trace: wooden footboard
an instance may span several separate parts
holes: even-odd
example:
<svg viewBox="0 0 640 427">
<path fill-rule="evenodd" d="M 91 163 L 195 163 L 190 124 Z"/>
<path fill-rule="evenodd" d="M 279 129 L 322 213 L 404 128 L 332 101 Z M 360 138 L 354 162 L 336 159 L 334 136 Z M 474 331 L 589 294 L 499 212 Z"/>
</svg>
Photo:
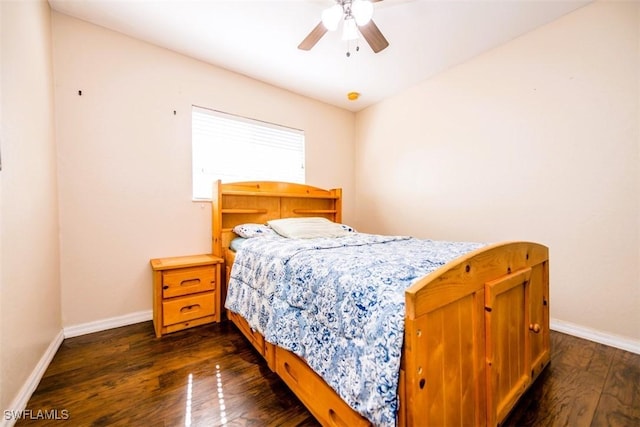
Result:
<svg viewBox="0 0 640 427">
<path fill-rule="evenodd" d="M 516 402 L 549 361 L 548 251 L 546 247 L 534 243 L 517 242 L 494 245 L 478 250 L 448 264 L 417 282 L 407 290 L 404 357 L 406 366 L 405 395 L 406 403 L 403 407 L 408 425 L 496 425 L 502 421 Z"/>
<path fill-rule="evenodd" d="M 405 336 L 398 394 L 400 405 L 397 419 L 400 426 L 496 425 L 503 421 L 517 401 L 549 362 L 549 286 L 548 249 L 540 244 L 525 242 L 512 242 L 487 246 L 449 263 L 414 283 L 406 292 Z M 240 183 L 223 185 L 218 182 L 214 188 L 212 231 L 213 254 L 224 256 L 228 275 L 235 256 L 227 247 L 234 235 L 230 229 L 237 224 L 249 222 L 263 223 L 269 219 L 292 216 L 323 216 L 338 222 L 341 216 L 341 191 L 280 183 Z M 334 426 L 368 425 L 367 421 L 345 404 L 333 390 L 300 359 L 291 353 L 266 342 L 260 334 L 250 328 L 246 321 L 235 313 L 228 313 L 228 318 L 234 322 L 255 348 L 323 425 Z"/>
</svg>

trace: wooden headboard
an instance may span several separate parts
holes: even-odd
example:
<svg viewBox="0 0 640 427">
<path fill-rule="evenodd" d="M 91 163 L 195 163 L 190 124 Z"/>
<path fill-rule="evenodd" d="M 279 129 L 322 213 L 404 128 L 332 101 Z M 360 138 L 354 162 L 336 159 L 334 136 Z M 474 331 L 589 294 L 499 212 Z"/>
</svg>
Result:
<svg viewBox="0 0 640 427">
<path fill-rule="evenodd" d="M 233 227 L 240 224 L 249 223 L 265 224 L 268 220 L 292 217 L 318 216 L 327 218 L 335 222 L 342 222 L 342 193 L 341 189 L 326 190 L 306 185 L 281 182 L 251 182 L 223 183 L 219 180 L 214 183 L 212 199 L 212 254 L 222 257 L 235 235 L 232 231 Z"/>
</svg>

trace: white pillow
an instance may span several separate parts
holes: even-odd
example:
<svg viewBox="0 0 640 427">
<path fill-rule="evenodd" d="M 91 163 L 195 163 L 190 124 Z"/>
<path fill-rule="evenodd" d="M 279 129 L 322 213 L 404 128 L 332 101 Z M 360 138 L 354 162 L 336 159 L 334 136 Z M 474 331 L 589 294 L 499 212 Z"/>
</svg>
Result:
<svg viewBox="0 0 640 427">
<path fill-rule="evenodd" d="M 275 231 L 282 236 L 290 238 L 307 238 L 342 237 L 350 234 L 350 232 L 344 229 L 341 224 L 335 223 L 325 218 L 319 217 L 302 217 L 298 218 L 288 218 L 271 220 L 266 223 Z"/>
</svg>

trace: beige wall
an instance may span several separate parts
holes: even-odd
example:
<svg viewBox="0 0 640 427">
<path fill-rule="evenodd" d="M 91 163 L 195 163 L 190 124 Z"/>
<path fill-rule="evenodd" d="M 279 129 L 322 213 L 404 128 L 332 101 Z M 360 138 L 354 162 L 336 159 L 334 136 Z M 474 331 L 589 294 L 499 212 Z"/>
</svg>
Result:
<svg viewBox="0 0 640 427">
<path fill-rule="evenodd" d="M 7 409 L 46 350 L 61 330 L 57 187 L 54 124 L 50 11 L 47 3 L 39 1 L 11 2 L 0 1 L 1 26 L 0 143 L 2 159 L 0 182 L 1 255 L 0 260 L 0 379 L 1 385 L 0 408 Z"/>
<path fill-rule="evenodd" d="M 354 114 L 142 42 L 88 23 L 53 12 L 54 57 L 60 197 L 62 303 L 64 326 L 71 326 L 152 309 L 150 258 L 210 252 L 210 205 L 191 202 L 190 113 L 193 104 L 306 130 L 307 183 L 322 187 L 343 187 L 346 199 L 345 220 L 351 219 L 355 210 L 354 161 Z"/>
<path fill-rule="evenodd" d="M 356 176 L 358 225 L 361 229 L 387 233 L 412 234 L 436 239 L 485 241 L 532 240 L 549 245 L 551 260 L 551 315 L 555 319 L 632 340 L 640 341 L 640 123 L 640 53 L 639 48 L 640 4 L 625 2 L 599 2 L 583 8 L 365 110 L 356 115 Z"/>
<path fill-rule="evenodd" d="M 3 299 L 2 297 L 4 286 L 3 287 L 4 280 L 2 272 L 3 270 L 2 265 L 4 264 L 2 246 L 2 239 L 0 236 L 0 405 L 6 408 L 6 399 L 10 397 L 5 397 L 4 386 L 4 357 L 3 324 Z M 4 137 L 4 126 L 1 124 L 4 122 L 3 109 L 4 100 L 3 93 L 4 58 L 2 40 L 5 39 L 3 16 L 3 7 L 0 2 L 0 165 L 2 158 L 2 149 Z M 0 234 L 3 229 L 3 206 L 2 191 L 3 183 L 2 174 L 0 170 Z"/>
</svg>

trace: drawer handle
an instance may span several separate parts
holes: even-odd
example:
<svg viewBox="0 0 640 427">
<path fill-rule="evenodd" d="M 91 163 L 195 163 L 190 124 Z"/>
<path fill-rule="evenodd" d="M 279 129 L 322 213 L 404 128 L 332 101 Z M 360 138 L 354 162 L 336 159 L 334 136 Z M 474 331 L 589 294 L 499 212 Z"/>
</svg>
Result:
<svg viewBox="0 0 640 427">
<path fill-rule="evenodd" d="M 535 333 L 539 333 L 541 329 L 540 325 L 536 323 L 537 324 L 530 324 L 529 327 L 530 330 Z"/>
<path fill-rule="evenodd" d="M 338 427 L 348 427 L 348 424 L 344 422 L 332 408 L 328 409 L 329 415 L 330 425 Z"/>
<path fill-rule="evenodd" d="M 188 279 L 181 281 L 180 286 L 192 286 L 200 284 L 200 281 L 202 281 L 198 278 L 194 278 L 196 279 Z"/>
<path fill-rule="evenodd" d="M 292 369 L 288 362 L 284 362 L 284 366 L 285 370 L 290 377 L 297 383 L 298 383 L 298 380 L 292 371 Z"/>
<path fill-rule="evenodd" d="M 181 313 L 185 313 L 200 309 L 200 304 L 193 304 L 195 305 L 191 305 L 183 307 L 180 310 Z"/>
</svg>

